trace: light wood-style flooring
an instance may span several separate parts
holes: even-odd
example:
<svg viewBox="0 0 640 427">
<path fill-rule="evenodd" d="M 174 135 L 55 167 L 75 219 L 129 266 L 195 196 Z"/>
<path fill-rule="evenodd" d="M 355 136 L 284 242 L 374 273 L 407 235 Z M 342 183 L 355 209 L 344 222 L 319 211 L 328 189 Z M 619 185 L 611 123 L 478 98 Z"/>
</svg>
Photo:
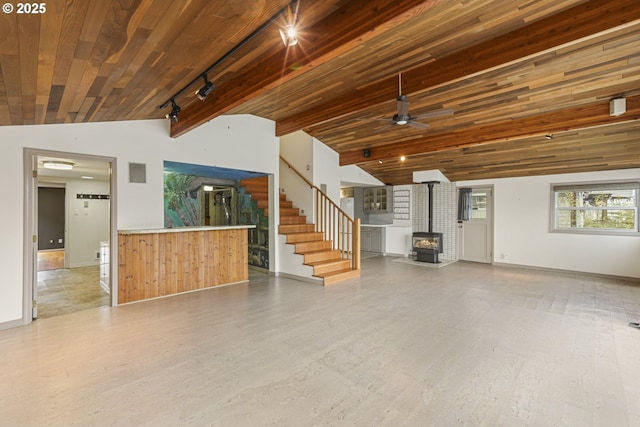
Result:
<svg viewBox="0 0 640 427">
<path fill-rule="evenodd" d="M 640 285 L 623 280 L 458 262 L 437 269 L 397 262 L 391 257 L 364 258 L 361 278 L 328 287 L 252 272 L 250 282 L 117 307 L 104 307 L 36 321 L 32 325 L 0 331 L 0 425 L 14 426 L 444 426 L 640 426 L 640 331 L 627 325 L 640 319 Z"/>
<path fill-rule="evenodd" d="M 38 271 L 38 289 L 37 293 L 38 309 L 38 319 L 46 318 L 88 309 L 101 307 L 110 305 L 110 296 L 100 285 L 99 266 L 87 266 L 89 267 L 71 268 L 67 269 L 61 268 L 52 270 Z"/>
</svg>

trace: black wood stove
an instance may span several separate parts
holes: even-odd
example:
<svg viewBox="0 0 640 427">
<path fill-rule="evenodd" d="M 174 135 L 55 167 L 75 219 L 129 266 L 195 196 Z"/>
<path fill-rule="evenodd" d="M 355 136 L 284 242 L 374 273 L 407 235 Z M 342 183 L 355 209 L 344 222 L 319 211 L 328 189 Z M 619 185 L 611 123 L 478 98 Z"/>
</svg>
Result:
<svg viewBox="0 0 640 427">
<path fill-rule="evenodd" d="M 428 232 L 414 232 L 412 236 L 412 248 L 416 255 L 416 260 L 422 262 L 439 263 L 439 254 L 443 252 L 443 234 L 441 233 L 433 232 L 433 185 L 440 183 L 436 181 L 426 182 L 428 186 Z"/>
</svg>

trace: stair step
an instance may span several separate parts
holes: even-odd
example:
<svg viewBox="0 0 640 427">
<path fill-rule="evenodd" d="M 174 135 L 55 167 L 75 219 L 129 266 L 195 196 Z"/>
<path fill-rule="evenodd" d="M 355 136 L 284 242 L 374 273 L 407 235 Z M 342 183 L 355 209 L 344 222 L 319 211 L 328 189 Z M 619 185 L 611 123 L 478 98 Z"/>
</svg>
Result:
<svg viewBox="0 0 640 427">
<path fill-rule="evenodd" d="M 286 194 L 284 193 L 280 193 L 279 197 L 281 201 L 282 200 L 286 200 Z"/>
<path fill-rule="evenodd" d="M 293 208 L 293 202 L 281 199 L 279 204 L 281 209 L 286 208 Z"/>
<path fill-rule="evenodd" d="M 346 259 L 341 259 L 337 260 L 325 261 L 317 262 L 312 264 L 314 270 L 313 275 L 316 276 L 323 274 L 347 270 L 350 268 L 350 260 Z"/>
<path fill-rule="evenodd" d="M 325 250 L 331 249 L 332 245 L 332 241 L 322 240 L 317 241 L 305 242 L 295 243 L 295 249 L 294 253 L 303 254 L 307 252 Z"/>
<path fill-rule="evenodd" d="M 309 265 L 318 262 L 323 262 L 335 260 L 340 260 L 341 256 L 339 250 L 318 250 L 316 251 L 309 251 L 304 254 L 304 264 Z"/>
<path fill-rule="evenodd" d="M 307 232 L 291 233 L 286 235 L 286 242 L 291 244 L 296 243 L 318 241 L 323 240 L 324 234 L 325 233 L 312 231 L 313 232 Z"/>
<path fill-rule="evenodd" d="M 332 272 L 330 273 L 315 275 L 318 277 L 322 278 L 324 286 L 332 285 L 346 280 L 355 278 L 360 277 L 360 270 L 344 269 L 346 270 Z"/>
<path fill-rule="evenodd" d="M 298 215 L 294 216 L 290 216 L 286 215 L 280 217 L 280 223 L 284 225 L 295 224 L 306 224 L 306 216 Z"/>
<path fill-rule="evenodd" d="M 256 178 L 244 179 L 240 181 L 240 185 L 244 187 L 249 186 L 253 186 L 257 187 L 259 186 L 264 187 L 268 187 L 268 176 L 264 176 Z"/>
<path fill-rule="evenodd" d="M 247 189 L 246 193 L 250 195 L 252 200 L 260 201 L 261 200 L 268 200 L 269 197 L 268 192 L 260 191 L 248 191 Z"/>
<path fill-rule="evenodd" d="M 286 216 L 292 216 L 299 215 L 300 211 L 298 208 L 281 208 L 280 210 L 280 214 Z"/>
<path fill-rule="evenodd" d="M 278 230 L 278 234 L 285 234 L 305 232 L 312 232 L 316 230 L 314 224 L 280 224 Z"/>
</svg>

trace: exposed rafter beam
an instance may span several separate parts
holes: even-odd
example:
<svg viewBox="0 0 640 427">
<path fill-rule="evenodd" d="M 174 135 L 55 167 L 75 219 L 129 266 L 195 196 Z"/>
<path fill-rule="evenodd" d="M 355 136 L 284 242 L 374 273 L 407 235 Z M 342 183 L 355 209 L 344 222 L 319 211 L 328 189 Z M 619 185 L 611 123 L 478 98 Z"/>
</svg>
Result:
<svg viewBox="0 0 640 427">
<path fill-rule="evenodd" d="M 381 160 L 398 158 L 403 155 L 407 156 L 500 142 L 512 139 L 532 137 L 538 135 L 591 128 L 616 123 L 640 120 L 640 95 L 627 98 L 627 111 L 623 115 L 613 117 L 609 115 L 609 103 L 605 102 L 517 119 L 470 127 L 460 131 L 433 135 L 400 143 L 391 143 L 381 146 L 370 148 L 369 157 L 364 158 L 362 150 L 351 150 L 340 154 L 340 165 L 359 164 Z"/>
<path fill-rule="evenodd" d="M 568 46 L 632 24 L 640 19 L 640 0 L 592 0 L 560 13 L 533 23 L 512 32 L 487 41 L 426 64 L 403 73 L 405 82 L 404 91 L 408 94 L 432 89 L 518 62 L 563 46 Z M 276 134 L 280 136 L 389 101 L 387 87 L 395 88 L 397 76 L 392 76 L 316 106 L 303 113 L 279 120 L 276 125 Z"/>
<path fill-rule="evenodd" d="M 214 118 L 230 110 L 236 106 L 277 86 L 304 72 L 333 58 L 376 36 L 379 32 L 397 25 L 411 18 L 438 3 L 439 0 L 404 0 L 400 2 L 396 0 L 350 0 L 330 15 L 310 27 L 303 29 L 310 44 L 304 47 L 300 46 L 280 50 L 272 56 L 261 61 L 216 89 L 215 99 L 202 103 L 195 103 L 181 111 L 179 122 L 171 124 L 171 137 L 177 137 Z"/>
</svg>

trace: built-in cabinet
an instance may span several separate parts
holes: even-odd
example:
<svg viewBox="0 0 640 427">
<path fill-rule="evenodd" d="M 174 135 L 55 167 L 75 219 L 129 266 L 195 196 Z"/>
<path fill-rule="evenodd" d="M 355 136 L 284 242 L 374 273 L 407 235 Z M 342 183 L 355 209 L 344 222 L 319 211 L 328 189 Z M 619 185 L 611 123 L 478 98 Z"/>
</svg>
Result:
<svg viewBox="0 0 640 427">
<path fill-rule="evenodd" d="M 361 250 L 367 252 L 373 252 L 382 253 L 384 245 L 384 235 L 382 227 L 376 227 L 362 226 L 361 229 Z"/>
<path fill-rule="evenodd" d="M 377 187 L 365 188 L 363 192 L 363 207 L 365 212 L 391 212 L 393 208 L 392 190 L 392 186 L 386 186 L 382 187 Z"/>
</svg>

